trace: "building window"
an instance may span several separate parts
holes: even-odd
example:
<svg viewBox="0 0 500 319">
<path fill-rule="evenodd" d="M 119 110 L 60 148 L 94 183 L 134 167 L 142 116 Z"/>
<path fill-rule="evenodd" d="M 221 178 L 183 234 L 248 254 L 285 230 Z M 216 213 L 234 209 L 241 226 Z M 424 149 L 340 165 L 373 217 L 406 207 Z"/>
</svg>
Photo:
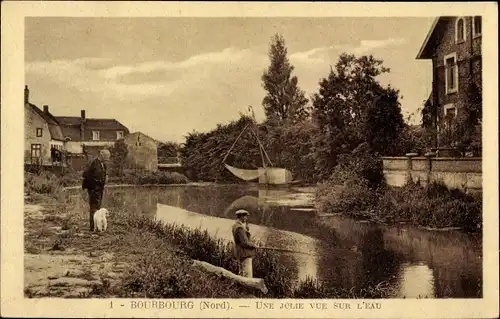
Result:
<svg viewBox="0 0 500 319">
<path fill-rule="evenodd" d="M 99 141 L 100 139 L 100 132 L 98 131 L 92 131 L 92 139 L 95 141 Z"/>
<path fill-rule="evenodd" d="M 450 94 L 458 92 L 458 70 L 457 57 L 455 52 L 444 57 L 445 73 L 445 78 L 446 94 Z"/>
<path fill-rule="evenodd" d="M 480 16 L 474 16 L 473 19 L 472 30 L 473 28 L 473 35 L 474 37 L 478 37 L 481 36 L 482 32 L 482 17 Z"/>
<path fill-rule="evenodd" d="M 452 125 L 457 115 L 457 111 L 455 105 L 453 104 L 448 104 L 444 106 L 445 110 L 445 124 L 447 128 L 450 128 Z"/>
<path fill-rule="evenodd" d="M 455 42 L 458 43 L 464 42 L 466 39 L 466 28 L 465 19 L 462 17 L 461 17 L 456 20 L 455 33 Z"/>
<path fill-rule="evenodd" d="M 117 134 L 117 139 L 121 139 L 125 136 L 124 135 L 123 131 L 118 131 L 116 132 Z"/>
<path fill-rule="evenodd" d="M 41 156 L 41 144 L 31 144 L 31 158 L 40 158 Z"/>
<path fill-rule="evenodd" d="M 43 129 L 41 128 L 36 128 L 36 136 L 38 137 L 42 137 L 43 135 Z"/>
</svg>

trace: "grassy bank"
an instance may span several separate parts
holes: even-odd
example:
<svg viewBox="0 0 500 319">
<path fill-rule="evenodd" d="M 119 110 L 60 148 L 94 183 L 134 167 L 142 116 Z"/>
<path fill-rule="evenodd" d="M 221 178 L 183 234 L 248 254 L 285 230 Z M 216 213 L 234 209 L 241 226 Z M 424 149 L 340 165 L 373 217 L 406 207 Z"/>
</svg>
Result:
<svg viewBox="0 0 500 319">
<path fill-rule="evenodd" d="M 237 273 L 237 265 L 232 256 L 232 245 L 213 238 L 206 231 L 189 229 L 175 225 L 164 225 L 156 221 L 137 215 L 127 215 L 118 213 L 110 218 L 108 232 L 99 236 L 88 231 L 87 212 L 69 212 L 62 198 L 44 204 L 49 208 L 41 214 L 25 214 L 25 258 L 28 258 L 27 267 L 36 268 L 51 280 L 45 280 L 45 286 L 40 289 L 40 283 L 30 279 L 28 273 L 25 291 L 27 297 L 62 296 L 76 288 L 65 274 L 70 269 L 75 269 L 77 280 L 87 280 L 89 287 L 77 296 L 81 298 L 101 297 L 160 298 L 187 297 L 192 298 L 246 298 L 251 297 L 274 298 L 382 298 L 387 296 L 388 291 L 382 286 L 366 289 L 356 288 L 348 289 L 332 289 L 311 278 L 296 287 L 290 274 L 290 270 L 280 263 L 277 255 L 266 251 L 259 252 L 254 261 L 254 276 L 264 278 L 269 291 L 267 295 L 241 286 L 231 281 L 206 272 L 193 266 L 192 259 L 202 260 Z M 46 260 L 47 264 L 31 264 L 29 260 Z M 79 263 L 69 265 L 68 258 Z M 121 265 L 118 269 L 113 265 Z"/>
<path fill-rule="evenodd" d="M 125 216 L 115 215 L 110 218 L 108 231 L 102 235 L 94 234 L 88 230 L 88 212 L 70 212 L 56 201 L 44 203 L 47 210 L 40 212 L 25 212 L 25 296 L 30 297 L 44 297 L 48 296 L 88 298 L 97 297 L 194 297 L 223 298 L 246 297 L 250 293 L 230 282 L 206 273 L 192 266 L 189 258 L 185 255 L 174 253 L 175 247 L 153 232 L 138 231 Z"/>
<path fill-rule="evenodd" d="M 480 230 L 482 225 L 482 199 L 481 194 L 467 194 L 460 190 L 447 188 L 444 184 L 436 182 L 425 186 L 414 183 L 410 183 L 400 188 L 393 188 L 383 184 L 375 187 L 370 185 L 360 178 L 348 180 L 342 185 L 333 182 L 325 183 L 318 188 L 317 197 L 318 210 L 322 213 L 337 213 L 360 219 L 366 219 L 378 222 L 389 223 L 408 223 L 413 225 L 434 228 L 444 228 L 455 227 L 472 232 Z"/>
<path fill-rule="evenodd" d="M 264 278 L 270 293 L 265 295 L 241 286 L 229 280 L 212 275 L 192 266 L 192 259 L 205 261 L 237 273 L 237 265 L 233 257 L 233 245 L 211 237 L 206 231 L 189 229 L 175 225 L 165 225 L 140 215 L 121 213 L 127 211 L 118 207 L 113 207 L 114 214 L 110 217 L 108 231 L 100 236 L 88 231 L 88 214 L 86 210 L 75 210 L 65 192 L 61 191 L 62 182 L 51 176 L 44 182 L 41 175 L 28 177 L 25 190 L 31 197 L 31 204 L 42 204 L 46 210 L 36 209 L 25 213 L 25 265 L 44 278 L 27 273 L 26 295 L 31 297 L 50 296 L 71 296 L 78 281 L 70 282 L 66 275 L 69 266 L 77 269 L 77 280 L 84 280 L 89 287 L 79 292 L 78 297 L 136 297 L 159 298 L 181 297 L 228 298 L 248 297 L 283 298 L 351 298 L 368 297 L 373 298 L 386 297 L 389 292 L 381 285 L 372 289 L 353 288 L 348 290 L 333 288 L 312 279 L 307 280 L 296 287 L 292 271 L 282 264 L 277 253 L 267 250 L 259 251 L 254 261 L 254 276 Z M 123 265 L 116 269 L 115 265 Z"/>
<path fill-rule="evenodd" d="M 257 297 L 266 298 L 387 298 L 392 291 L 383 283 L 375 287 L 342 289 L 330 287 L 315 279 L 310 278 L 297 284 L 294 280 L 291 270 L 280 262 L 277 254 L 267 250 L 258 250 L 253 262 L 254 277 L 263 278 L 269 291 L 266 295 L 256 291 L 245 291 Z M 196 229 L 189 229 L 178 225 L 166 224 L 147 218 L 139 216 L 127 216 L 126 221 L 131 228 L 156 235 L 172 246 L 178 254 L 190 258 L 207 262 L 237 273 L 238 267 L 233 255 L 233 244 L 212 237 L 207 231 Z M 139 294 L 144 291 L 157 292 L 149 295 L 157 298 L 162 296 L 158 287 L 162 287 L 165 283 L 165 276 L 157 275 L 171 270 L 165 268 L 161 259 L 145 256 L 124 281 L 125 288 Z M 239 291 L 246 290 L 239 286 Z"/>
</svg>

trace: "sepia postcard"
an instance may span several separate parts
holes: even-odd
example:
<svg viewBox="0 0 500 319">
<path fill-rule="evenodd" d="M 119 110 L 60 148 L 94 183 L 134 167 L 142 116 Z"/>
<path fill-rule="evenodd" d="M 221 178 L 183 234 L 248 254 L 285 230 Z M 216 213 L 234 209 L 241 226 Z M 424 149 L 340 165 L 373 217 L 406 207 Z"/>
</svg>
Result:
<svg viewBox="0 0 500 319">
<path fill-rule="evenodd" d="M 498 318 L 498 26 L 497 3 L 487 2 L 436 3 L 248 2 L 211 2 L 3 1 L 1 13 L 1 314 L 6 317 L 223 318 Z"/>
</svg>

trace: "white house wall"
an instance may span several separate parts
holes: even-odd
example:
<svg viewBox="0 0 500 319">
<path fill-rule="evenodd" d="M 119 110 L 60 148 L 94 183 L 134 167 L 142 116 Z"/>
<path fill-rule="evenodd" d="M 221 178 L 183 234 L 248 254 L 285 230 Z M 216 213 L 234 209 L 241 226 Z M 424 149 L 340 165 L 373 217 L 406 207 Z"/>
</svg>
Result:
<svg viewBox="0 0 500 319">
<path fill-rule="evenodd" d="M 24 109 L 25 121 L 25 128 L 24 133 L 25 137 L 24 156 L 24 160 L 27 164 L 31 162 L 31 144 L 41 144 L 41 154 L 42 162 L 45 166 L 51 163 L 51 159 L 50 146 L 51 136 L 49 131 L 49 127 L 46 121 L 39 115 L 30 108 L 32 107 L 26 105 Z M 37 138 L 36 132 L 36 128 L 42 128 L 42 136 Z"/>
<path fill-rule="evenodd" d="M 65 143 L 65 149 L 70 153 L 76 154 L 80 154 L 83 153 L 82 145 L 91 146 L 98 146 L 102 147 L 104 146 L 111 147 L 114 145 L 115 141 L 68 141 L 66 142 Z"/>
</svg>

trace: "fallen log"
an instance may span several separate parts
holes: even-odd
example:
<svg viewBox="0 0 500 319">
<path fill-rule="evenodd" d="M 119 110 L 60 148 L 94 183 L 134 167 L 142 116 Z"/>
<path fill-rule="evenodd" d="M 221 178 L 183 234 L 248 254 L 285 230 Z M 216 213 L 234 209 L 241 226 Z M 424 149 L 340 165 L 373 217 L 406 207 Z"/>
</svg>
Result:
<svg viewBox="0 0 500 319">
<path fill-rule="evenodd" d="M 207 271 L 215 274 L 235 281 L 244 286 L 260 290 L 263 293 L 267 293 L 268 290 L 263 279 L 259 278 L 250 278 L 241 276 L 233 273 L 221 267 L 216 266 L 206 262 L 197 260 L 193 260 L 193 265 L 200 267 Z"/>
</svg>

